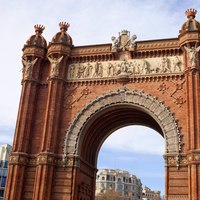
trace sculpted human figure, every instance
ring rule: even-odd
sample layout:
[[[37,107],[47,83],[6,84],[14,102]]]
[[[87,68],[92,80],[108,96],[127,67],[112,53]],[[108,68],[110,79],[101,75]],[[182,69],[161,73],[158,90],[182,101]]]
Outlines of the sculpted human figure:
[[[94,77],[102,77],[103,75],[103,68],[102,63],[97,62],[95,65],[95,69],[93,70],[95,70],[93,76]]]
[[[113,76],[114,74],[114,67],[112,63],[109,63],[108,66],[107,72],[108,76]]]
[[[148,62],[144,59],[143,58],[142,65],[142,69],[144,74],[150,74],[151,72],[151,70]]]
[[[93,67],[89,62],[86,67],[85,75],[86,79],[87,77],[91,77],[92,75]]]
[[[111,37],[112,43],[112,49],[114,49],[118,47],[119,45],[119,40],[114,36]]]
[[[185,46],[184,47],[188,54],[190,66],[190,67],[194,68],[192,67],[196,67],[197,57],[197,53],[198,53],[200,49],[200,45],[199,47],[193,47],[189,48]]]
[[[24,74],[24,78],[32,78],[32,71],[33,67],[38,59],[39,58],[36,58],[32,61],[27,59],[27,57],[24,59],[22,59],[22,63],[24,64],[23,72]]]
[[[173,72],[180,72],[181,70],[182,63],[178,56],[176,56],[174,61],[173,59],[173,63],[174,67]]]
[[[51,64],[51,76],[58,76],[59,72],[59,65],[61,61],[63,58],[63,56],[62,56],[59,58],[52,58],[48,56],[48,58]]]
[[[80,65],[79,63],[79,66],[77,74],[77,78],[84,78],[84,75],[86,67],[84,65]]]
[[[137,38],[137,36],[136,35],[132,35],[130,39],[130,47],[133,48],[136,46],[135,41]]]
[[[169,72],[171,71],[169,67],[169,62],[167,57],[163,57],[161,60],[160,67],[162,69],[160,69],[162,73]]]
[[[72,78],[74,78],[75,74],[75,65],[70,65],[69,73],[69,77]]]

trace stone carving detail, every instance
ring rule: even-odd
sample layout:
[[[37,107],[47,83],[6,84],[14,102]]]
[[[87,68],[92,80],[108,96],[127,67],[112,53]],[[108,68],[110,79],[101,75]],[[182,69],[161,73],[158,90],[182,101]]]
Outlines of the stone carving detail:
[[[30,60],[26,57],[22,59],[22,64],[23,62],[24,68],[22,70],[25,80],[27,78],[31,79],[32,77],[33,67],[37,61],[39,59],[37,58],[36,58],[32,61]]]
[[[166,143],[166,148],[164,152],[177,155],[182,151],[182,138],[177,124],[175,119],[173,115],[165,105],[154,97],[149,94],[147,94],[142,91],[130,91],[126,89],[120,89],[120,90],[113,92],[108,93],[101,96],[95,99],[86,105],[83,109],[79,111],[77,115],[74,119],[69,127],[66,131],[66,136],[65,140],[64,149],[63,162],[65,162],[65,158],[69,155],[79,155],[79,146],[78,142],[82,136],[83,132],[84,125],[92,118],[95,113],[111,105],[124,104],[138,106],[143,109],[151,115],[158,123],[162,128]]]
[[[165,160],[165,164],[168,166],[176,166],[178,169],[180,166],[181,165],[186,165],[188,164],[188,160],[186,156],[180,155],[182,156],[178,155],[173,156],[175,155],[170,155],[168,156],[164,156]]]
[[[70,80],[84,79],[111,78],[115,78],[123,73],[125,73],[131,77],[134,76],[143,76],[150,75],[152,76],[158,74],[181,73],[183,72],[183,58],[180,56],[170,56],[172,57],[152,58],[140,59],[136,59],[128,60],[126,59],[122,61],[115,61],[101,62],[83,63],[73,64],[69,65],[68,77],[66,77]]]
[[[185,49],[188,54],[189,64],[189,65],[191,68],[195,68],[198,64],[197,60],[198,61],[197,53],[198,53],[200,49],[200,45],[199,47],[193,47],[189,48],[185,46],[184,47]]]
[[[64,100],[65,98],[66,102],[64,106],[67,110],[72,108],[73,105],[81,99],[84,98],[86,98],[91,92],[87,87],[85,88],[77,95],[74,94],[76,90],[79,87],[75,87],[75,88],[68,90],[65,91]]]
[[[173,100],[175,104],[176,104],[180,107],[183,106],[181,105],[187,101],[181,96],[178,95],[180,94],[177,94],[179,90],[182,93],[186,93],[183,87],[183,86],[185,82],[185,80],[183,81],[180,83],[175,82],[171,81],[174,85],[175,86],[174,89],[170,88],[163,82],[157,89],[163,94],[165,94],[165,93],[169,95]]]
[[[51,76],[58,76],[59,72],[59,65],[61,61],[63,58],[63,56],[62,56],[59,58],[52,58],[48,56],[48,58],[51,64]]]
[[[136,35],[132,35],[130,38],[130,32],[126,30],[122,30],[119,34],[119,37],[117,38],[114,36],[111,37],[112,43],[112,50],[121,50],[123,51],[131,49],[135,47],[135,41],[137,38],[137,36]]]

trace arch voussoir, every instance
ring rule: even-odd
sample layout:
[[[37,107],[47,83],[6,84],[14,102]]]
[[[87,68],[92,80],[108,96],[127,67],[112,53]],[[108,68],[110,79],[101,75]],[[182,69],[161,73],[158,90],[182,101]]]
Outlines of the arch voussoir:
[[[181,145],[182,145],[180,133],[177,123],[173,115],[170,111],[164,104],[164,103],[160,101],[155,97],[145,93],[142,91],[138,91],[136,90],[132,91],[125,89],[121,89],[116,91],[105,94],[95,99],[86,105],[84,107],[77,115],[71,124],[66,132],[66,137],[64,147],[64,156],[67,156],[67,154],[74,154],[74,153],[78,154],[79,142],[80,138],[84,131],[83,130],[86,123],[99,111],[103,110],[103,109],[112,105],[126,104],[132,106],[139,107],[143,109],[155,119],[160,126],[163,132],[165,139],[166,147],[165,152],[168,153],[179,154],[181,150]]]

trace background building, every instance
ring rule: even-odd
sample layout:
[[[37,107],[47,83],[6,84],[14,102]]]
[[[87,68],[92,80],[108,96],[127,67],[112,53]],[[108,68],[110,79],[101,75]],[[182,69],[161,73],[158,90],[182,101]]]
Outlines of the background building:
[[[142,191],[142,199],[145,200],[161,200],[160,191],[154,191],[149,188],[146,186],[145,186]]]
[[[4,200],[3,199],[6,182],[8,170],[8,168],[9,155],[11,152],[12,148],[13,147],[8,144],[7,144],[0,146],[0,200]]]
[[[118,199],[123,200],[138,200],[142,199],[142,184],[140,180],[136,176],[131,174],[127,171],[122,170],[104,169],[103,170],[99,170],[97,173],[96,182],[96,200],[101,199],[102,196],[108,191],[115,191],[118,196]]]

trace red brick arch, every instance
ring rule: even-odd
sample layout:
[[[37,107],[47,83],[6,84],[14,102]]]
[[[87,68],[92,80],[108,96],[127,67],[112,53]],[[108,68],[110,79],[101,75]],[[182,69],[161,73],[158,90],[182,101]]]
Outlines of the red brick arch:
[[[96,124],[101,123],[102,119],[102,115],[109,112],[114,109],[115,110],[125,108],[139,111],[137,114],[138,116],[140,112],[145,114],[144,116],[140,116],[140,121],[137,121],[132,113],[131,118],[134,118],[133,121],[128,116],[123,118],[128,121],[126,122],[120,123],[120,120],[117,121],[117,127],[123,126],[127,124],[142,124],[150,126],[162,134],[165,139],[165,154],[174,154],[178,156],[181,151],[182,142],[181,139],[181,135],[176,121],[169,109],[161,102],[155,97],[142,91],[136,91],[138,90],[131,91],[123,88],[116,91],[105,94],[93,100],[84,107],[77,115],[66,132],[66,136],[64,148],[64,158],[68,155],[75,155],[79,156],[83,155],[83,151],[85,138],[91,134],[86,133],[91,131],[89,127],[96,119]],[[117,128],[113,124],[113,120],[110,115],[109,118],[103,123],[107,123],[106,127],[112,126],[107,130],[108,134]],[[94,150],[97,151],[99,147],[107,136],[105,132],[98,144],[93,144],[99,146]],[[100,127],[92,134],[94,138],[96,133],[99,131]],[[91,143],[86,145],[92,146],[92,139]],[[147,122],[151,120],[151,125]],[[92,150],[87,147],[89,152]],[[106,132],[105,129],[100,131]],[[116,115],[120,115],[120,111],[119,113]],[[99,114],[102,112],[103,114]],[[89,157],[87,160],[89,161]]]

